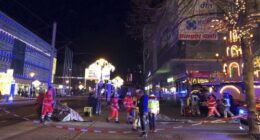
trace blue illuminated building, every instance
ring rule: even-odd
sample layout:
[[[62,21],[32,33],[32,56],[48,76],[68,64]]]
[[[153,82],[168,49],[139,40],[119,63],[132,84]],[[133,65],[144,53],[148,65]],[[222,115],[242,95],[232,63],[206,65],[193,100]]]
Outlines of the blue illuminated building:
[[[9,69],[14,69],[13,76],[17,85],[17,88],[26,90],[28,91],[30,84],[32,80],[39,80],[41,83],[46,84],[48,79],[48,76],[51,70],[50,65],[52,57],[51,56],[51,45],[33,33],[17,22],[6,15],[2,12],[0,12],[0,72],[5,72]],[[34,78],[30,77],[31,72],[35,73]],[[54,56],[56,56],[56,49],[55,52]],[[54,68],[55,70],[55,65]]]

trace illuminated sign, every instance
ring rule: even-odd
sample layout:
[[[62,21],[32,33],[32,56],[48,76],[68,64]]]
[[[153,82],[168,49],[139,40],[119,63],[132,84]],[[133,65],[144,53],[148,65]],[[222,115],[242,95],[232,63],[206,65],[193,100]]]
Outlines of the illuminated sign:
[[[173,77],[171,77],[167,79],[167,82],[170,83],[175,81]]]
[[[14,82],[13,73],[14,71],[12,69],[8,69],[6,73],[2,72],[0,74],[0,90],[3,95],[9,95],[11,91],[11,86]]]
[[[52,84],[54,80],[54,76],[56,72],[56,70],[57,58],[53,58],[53,63],[52,76]]]

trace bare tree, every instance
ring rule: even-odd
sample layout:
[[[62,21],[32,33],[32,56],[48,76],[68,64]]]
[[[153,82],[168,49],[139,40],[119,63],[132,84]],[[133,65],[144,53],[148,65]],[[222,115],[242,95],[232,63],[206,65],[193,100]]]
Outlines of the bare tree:
[[[223,32],[229,31],[236,30],[241,41],[241,47],[243,51],[243,60],[244,64],[243,73],[243,77],[245,88],[246,99],[248,111],[249,133],[253,136],[255,134],[259,134],[259,127],[257,121],[257,115],[255,98],[254,87],[254,55],[252,51],[254,40],[254,33],[257,29],[259,32],[259,23],[258,19],[254,15],[260,14],[257,8],[257,0],[212,0],[224,13],[222,18],[214,20],[213,23],[216,23],[212,26],[218,31],[225,31]]]

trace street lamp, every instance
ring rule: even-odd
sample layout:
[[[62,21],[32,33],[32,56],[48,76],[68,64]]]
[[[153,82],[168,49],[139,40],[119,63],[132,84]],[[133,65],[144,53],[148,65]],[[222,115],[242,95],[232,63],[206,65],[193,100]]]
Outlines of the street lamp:
[[[65,82],[69,84],[69,88],[68,91],[69,89],[68,93],[70,94],[71,86],[71,80],[72,70],[73,69],[69,68],[69,80],[65,80],[67,81]]]
[[[220,81],[219,76],[219,72],[218,74],[219,70],[218,72],[219,59],[219,53],[216,53],[215,56],[217,60],[217,64],[216,77],[217,78],[216,81],[219,82]]]
[[[32,84],[34,76],[35,76],[35,73],[34,72],[30,72],[29,74],[31,78],[30,89],[30,97],[32,97],[33,84]]]

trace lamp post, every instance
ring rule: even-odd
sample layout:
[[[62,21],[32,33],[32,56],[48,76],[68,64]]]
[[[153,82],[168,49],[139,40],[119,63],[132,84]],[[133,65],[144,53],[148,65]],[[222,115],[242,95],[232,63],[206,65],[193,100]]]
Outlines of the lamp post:
[[[32,96],[33,84],[32,86],[33,79],[35,75],[35,73],[34,72],[30,72],[30,74],[29,74],[31,78],[30,89],[30,99]]]
[[[67,80],[65,81],[66,85],[66,88],[68,86],[69,87],[69,82],[70,84],[69,80]],[[64,89],[66,90],[67,94],[69,94],[69,90],[68,92],[69,88],[68,88]]]
[[[216,53],[215,56],[217,60],[217,64],[216,77],[217,78],[216,81],[218,84],[220,82],[219,75],[218,65],[219,63],[219,53]]]
[[[69,90],[68,88],[69,91],[69,95],[71,92],[70,93],[71,87],[71,81],[72,69],[70,67],[69,72],[69,81],[68,79],[69,85]]]

